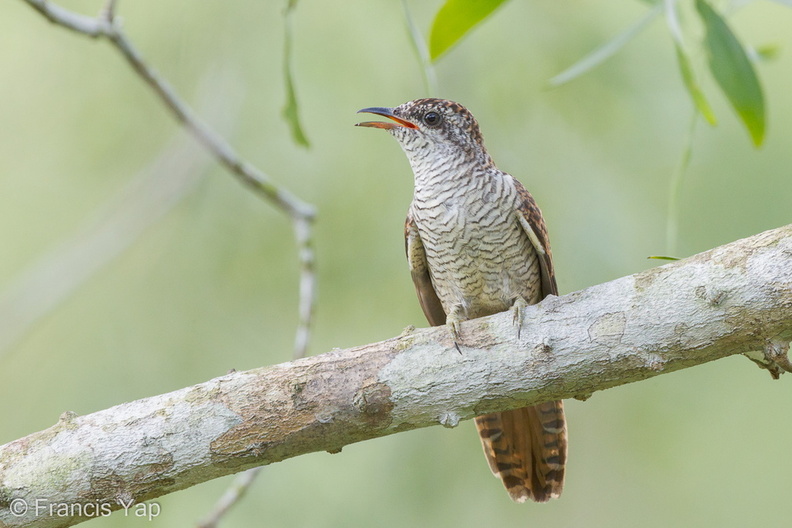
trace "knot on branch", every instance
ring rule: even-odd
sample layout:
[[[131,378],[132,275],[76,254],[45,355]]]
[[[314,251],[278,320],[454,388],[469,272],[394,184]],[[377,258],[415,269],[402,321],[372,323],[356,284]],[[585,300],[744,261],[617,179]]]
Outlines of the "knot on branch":
[[[370,425],[377,427],[384,427],[390,424],[392,420],[391,413],[394,405],[391,399],[391,388],[384,383],[378,382],[363,386],[354,396],[352,402],[354,406],[365,418]]]

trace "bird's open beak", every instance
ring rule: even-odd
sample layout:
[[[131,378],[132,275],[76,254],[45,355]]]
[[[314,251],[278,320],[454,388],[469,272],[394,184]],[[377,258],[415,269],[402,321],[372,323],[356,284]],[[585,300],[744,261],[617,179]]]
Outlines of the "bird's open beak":
[[[357,113],[370,113],[382,116],[392,120],[392,122],[387,122],[369,121],[358,123],[355,126],[371,127],[385,129],[391,129],[399,127],[411,128],[415,129],[418,128],[415,124],[394,115],[392,108],[380,107],[370,107],[359,110]]]

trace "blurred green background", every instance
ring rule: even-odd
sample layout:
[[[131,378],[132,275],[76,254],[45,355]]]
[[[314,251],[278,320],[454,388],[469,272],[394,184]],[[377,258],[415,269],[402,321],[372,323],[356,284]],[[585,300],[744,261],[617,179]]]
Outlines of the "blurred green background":
[[[787,526],[792,473],[788,452],[792,428],[790,379],[775,381],[741,357],[734,358],[596,394],[588,402],[567,402],[571,444],[565,495],[548,505],[514,504],[489,472],[471,423],[452,430],[437,427],[348,446],[339,455],[313,454],[266,467],[247,498],[230,513],[222,526],[346,527],[353,526]],[[280,112],[284,101],[282,67],[284,2],[142,0],[119,3],[125,29],[147,58],[246,158],[319,209],[316,231],[319,295],[311,354],[386,339],[410,325],[425,326],[403,255],[402,224],[413,186],[408,164],[395,141],[383,132],[353,127],[359,107],[396,105],[426,95],[398,1],[301,2],[293,16],[294,71],[302,120],[312,145],[308,151],[293,144]],[[546,81],[644,14],[648,6],[637,1],[568,3],[515,1],[506,4],[436,65],[440,96],[461,101],[477,115],[493,158],[534,192],[549,225],[561,292],[566,293],[657,265],[646,256],[666,253],[665,226],[670,179],[685,146],[692,108],[681,81],[668,31],[660,19],[612,60],[570,84],[550,91]],[[182,388],[225,373],[289,360],[297,316],[297,264],[289,220],[235,182],[197,147],[187,151],[202,163],[202,178],[169,213],[0,355],[0,444],[48,427],[67,409],[83,415],[126,401]],[[53,248],[64,243],[184,133],[110,45],[52,26],[20,0],[5,2],[0,24],[0,293]],[[700,76],[721,121],[716,129],[702,123],[696,128],[691,165],[682,188],[677,256],[686,256],[790,222],[792,147],[792,11],[774,2],[753,2],[729,19],[739,36],[749,45],[780,45],[780,57],[758,66],[768,103],[769,127],[766,144],[758,151],[708,77]],[[151,526],[186,526],[205,515],[233,477],[227,477],[158,499],[163,511]],[[417,25],[425,34],[441,1],[409,2]],[[117,513],[91,526],[141,526],[145,521]],[[94,15],[102,2],[63,0],[62,6]]]

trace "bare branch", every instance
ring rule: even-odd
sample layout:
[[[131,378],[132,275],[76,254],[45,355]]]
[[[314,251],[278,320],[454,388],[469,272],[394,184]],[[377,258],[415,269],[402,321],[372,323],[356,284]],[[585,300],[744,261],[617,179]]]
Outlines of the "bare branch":
[[[117,3],[117,0],[106,0],[106,2],[100,13],[99,18],[104,18],[108,23],[112,23],[115,18],[115,11]]]
[[[297,241],[300,262],[299,311],[299,317],[295,340],[293,359],[298,359],[306,356],[310,335],[310,329],[316,297],[316,276],[314,267],[315,259],[311,236],[310,224],[304,218],[294,220],[295,237]]]
[[[66,412],[55,426],[0,447],[0,525],[11,527],[69,526],[86,518],[53,516],[45,509],[11,514],[11,505],[106,504],[117,510],[121,503],[141,502],[217,477],[315,451],[337,452],[346,444],[440,423],[451,427],[473,416],[591,393],[741,353],[764,349],[768,342],[776,343],[772,353],[778,362],[787,349],[777,344],[792,339],[792,224],[679,261],[560,297],[551,297],[525,310],[521,336],[517,336],[511,312],[462,323],[460,355],[445,328],[415,330],[391,340],[244,372],[237,372],[171,393],[140,400],[81,417]]]
[[[202,521],[198,523],[198,528],[215,528],[219,523],[223,516],[237,503],[243,498],[263,468],[259,466],[240,473],[234,480],[231,486],[228,487],[224,493],[218,500],[213,509]]]
[[[105,34],[108,21],[103,17],[96,18],[78,14],[51,3],[47,0],[25,0],[28,4],[39,12],[46,18],[53,23],[94,38],[102,36]]]

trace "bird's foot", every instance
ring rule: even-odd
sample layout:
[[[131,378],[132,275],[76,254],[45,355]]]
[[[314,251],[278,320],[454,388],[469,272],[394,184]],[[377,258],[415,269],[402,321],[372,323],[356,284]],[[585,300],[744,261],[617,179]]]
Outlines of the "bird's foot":
[[[459,343],[461,331],[461,321],[467,320],[462,313],[462,307],[457,305],[446,318],[446,325],[451,335],[455,347],[460,354],[462,353]]]
[[[521,296],[517,296],[512,305],[511,309],[513,313],[513,324],[517,326],[517,336],[520,340],[525,308],[529,306],[528,302]]]

